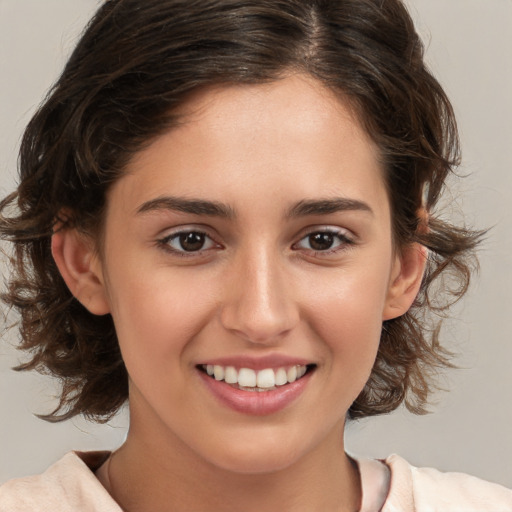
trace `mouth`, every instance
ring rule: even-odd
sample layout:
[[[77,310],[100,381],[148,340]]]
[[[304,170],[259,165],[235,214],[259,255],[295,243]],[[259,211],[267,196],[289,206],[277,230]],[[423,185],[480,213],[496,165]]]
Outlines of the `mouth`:
[[[307,375],[313,372],[316,368],[315,364],[285,366],[277,368],[266,368],[258,370],[243,367],[239,368],[232,366],[226,366],[206,364],[197,365],[198,370],[205,374],[209,378],[216,381],[223,382],[235,389],[250,392],[265,392],[274,391],[285,387],[302,379]]]

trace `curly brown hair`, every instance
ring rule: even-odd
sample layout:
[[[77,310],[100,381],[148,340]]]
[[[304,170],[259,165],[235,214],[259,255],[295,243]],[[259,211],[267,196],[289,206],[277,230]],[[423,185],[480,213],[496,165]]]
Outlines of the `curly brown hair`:
[[[20,151],[20,182],[17,190],[0,202],[0,231],[2,238],[13,242],[12,273],[2,300],[20,313],[21,349],[28,351],[31,358],[17,369],[38,370],[61,379],[62,387],[59,405],[45,419],[57,422],[81,413],[100,422],[112,416],[128,398],[128,378],[110,315],[99,317],[90,313],[70,294],[51,255],[51,238],[56,225],[75,228],[97,237],[101,230],[107,189],[121,175],[128,160],[149,142],[181,120],[175,110],[198,88],[221,84],[255,84],[279,79],[288,70],[306,73],[349,100],[370,136],[380,149],[392,211],[394,241],[398,248],[417,242],[429,248],[427,268],[418,297],[408,313],[383,324],[379,351],[370,379],[348,412],[352,419],[390,412],[403,403],[416,414],[424,412],[437,369],[450,365],[450,356],[438,342],[440,315],[465,293],[475,261],[473,253],[482,233],[459,228],[437,218],[434,211],[447,177],[459,163],[459,145],[453,110],[441,86],[424,65],[422,45],[409,14],[400,0],[143,0],[107,0],[89,24],[60,77],[26,129]],[[448,274],[456,287],[435,286],[436,301],[431,302],[432,287]],[[428,229],[421,220],[427,210],[429,218]]]

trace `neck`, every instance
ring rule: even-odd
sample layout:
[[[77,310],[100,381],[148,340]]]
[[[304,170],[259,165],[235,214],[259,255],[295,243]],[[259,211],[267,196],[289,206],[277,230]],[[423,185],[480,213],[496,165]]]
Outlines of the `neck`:
[[[235,472],[221,468],[201,458],[177,439],[162,439],[157,436],[147,436],[132,424],[127,440],[123,446],[113,454],[109,462],[108,476],[105,469],[97,475],[125,512],[137,512],[147,510],[155,512],[178,512],[187,511],[204,512],[213,510],[225,512],[254,512],[264,510],[304,512],[337,511],[341,512],[358,510],[361,493],[358,470],[344,452],[342,426],[325,439],[324,443],[299,459],[282,468],[256,474]]]

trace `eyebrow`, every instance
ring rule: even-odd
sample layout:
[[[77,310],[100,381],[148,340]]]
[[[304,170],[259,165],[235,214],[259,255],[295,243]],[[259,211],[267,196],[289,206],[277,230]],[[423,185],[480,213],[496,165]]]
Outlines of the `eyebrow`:
[[[373,215],[373,211],[369,205],[362,201],[346,198],[333,198],[331,199],[309,200],[301,201],[295,205],[288,211],[286,215],[288,218],[295,217],[302,217],[312,215],[325,215],[345,211],[360,211],[367,212]]]
[[[164,210],[172,210],[188,214],[203,215],[231,219],[235,218],[236,214],[233,208],[228,205],[219,202],[199,199],[193,199],[171,196],[165,196],[146,201],[137,210],[137,214],[142,214],[155,211]],[[301,201],[291,207],[285,214],[286,218],[303,217],[313,215],[325,215],[345,211],[364,211],[373,214],[373,211],[369,205],[362,201],[346,198],[334,198],[330,199],[308,200]]]
[[[138,214],[162,210],[172,210],[190,214],[212,216],[230,219],[235,217],[235,213],[230,206],[217,202],[198,199],[193,199],[169,196],[163,196],[143,203],[137,210]]]

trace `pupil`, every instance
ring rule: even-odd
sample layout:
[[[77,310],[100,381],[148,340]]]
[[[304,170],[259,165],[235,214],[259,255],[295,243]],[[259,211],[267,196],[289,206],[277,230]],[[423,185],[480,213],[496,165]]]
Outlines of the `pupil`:
[[[195,251],[199,250],[203,247],[205,235],[200,233],[188,233],[184,234],[181,234],[179,239],[181,247],[186,251]]]
[[[334,240],[334,235],[330,233],[316,233],[309,236],[309,240],[311,248],[318,251],[327,250],[331,248],[333,244]]]

